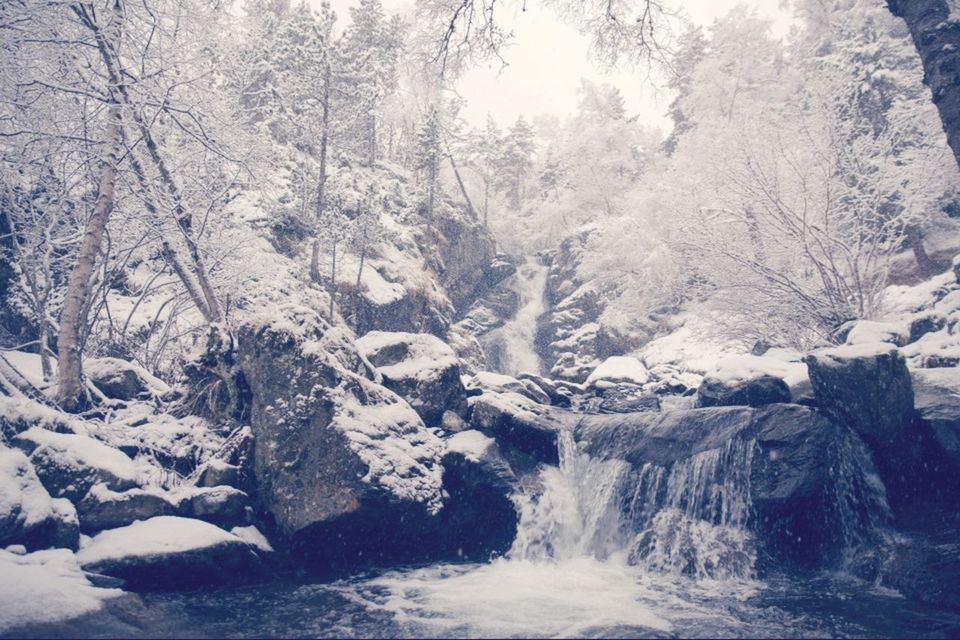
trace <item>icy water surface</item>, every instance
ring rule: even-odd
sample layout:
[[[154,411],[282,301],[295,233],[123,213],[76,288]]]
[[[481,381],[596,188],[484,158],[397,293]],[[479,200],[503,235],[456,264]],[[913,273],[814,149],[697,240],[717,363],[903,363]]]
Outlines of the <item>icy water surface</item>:
[[[328,583],[314,583],[290,579],[252,586],[174,594],[151,594],[111,605],[108,610],[69,625],[35,630],[35,635],[107,637],[465,637],[960,637],[960,617],[910,602],[893,593],[842,575],[821,575],[751,581],[708,581],[651,575],[613,559],[601,561],[585,557],[558,562],[538,562],[502,559],[483,565],[435,565]]]

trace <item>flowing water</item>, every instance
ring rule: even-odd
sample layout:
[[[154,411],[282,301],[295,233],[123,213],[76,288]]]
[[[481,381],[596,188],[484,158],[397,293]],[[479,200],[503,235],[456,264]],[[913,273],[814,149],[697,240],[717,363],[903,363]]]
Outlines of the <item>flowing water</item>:
[[[560,439],[561,465],[542,469],[537,486],[514,496],[521,516],[518,535],[509,553],[488,563],[440,564],[402,568],[330,582],[287,577],[266,584],[175,594],[148,594],[139,602],[127,602],[62,629],[44,629],[42,635],[193,637],[410,637],[960,637],[960,617],[909,601],[891,591],[838,572],[755,577],[756,541],[750,531],[749,471],[757,448],[748,440],[698,454],[667,469],[647,464],[636,472],[623,462],[593,460],[578,450],[569,432]],[[852,540],[886,517],[882,490],[858,475],[855,461],[837,465],[838,486],[857,495],[857,509],[838,499],[837,511]],[[863,504],[872,504],[873,517],[861,516]],[[845,455],[866,455],[854,446]]]
[[[545,296],[548,268],[540,263],[537,259],[528,257],[517,269],[514,279],[514,290],[519,298],[519,307],[515,315],[502,326],[490,332],[481,338],[483,348],[492,369],[500,373],[515,375],[521,372],[541,373],[543,363],[535,349],[538,318],[548,309]]]

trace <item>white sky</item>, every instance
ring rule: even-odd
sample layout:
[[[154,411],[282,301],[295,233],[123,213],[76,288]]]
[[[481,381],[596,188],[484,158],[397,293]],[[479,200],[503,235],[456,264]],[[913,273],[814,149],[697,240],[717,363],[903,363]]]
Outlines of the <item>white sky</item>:
[[[514,32],[513,44],[503,54],[509,65],[503,69],[498,62],[468,71],[457,84],[457,91],[468,101],[463,116],[472,123],[482,126],[489,112],[500,125],[509,125],[521,114],[528,118],[540,114],[551,114],[563,118],[575,110],[577,102],[576,90],[583,76],[597,82],[606,81],[618,87],[624,95],[630,115],[639,114],[641,123],[668,129],[670,125],[666,113],[671,97],[668,92],[656,88],[648,81],[645,69],[606,71],[591,61],[588,55],[588,38],[577,33],[575,28],[563,22],[550,10],[528,0],[526,13],[519,10],[523,2],[502,3],[499,16],[505,28]],[[790,24],[789,11],[783,7],[783,0],[674,0],[674,6],[682,9],[698,24],[707,27],[717,18],[739,4],[755,7],[760,16],[773,19],[775,34],[785,34]],[[341,23],[349,19],[349,8],[356,0],[331,0]],[[404,12],[412,6],[412,0],[383,0],[385,8],[392,12]]]

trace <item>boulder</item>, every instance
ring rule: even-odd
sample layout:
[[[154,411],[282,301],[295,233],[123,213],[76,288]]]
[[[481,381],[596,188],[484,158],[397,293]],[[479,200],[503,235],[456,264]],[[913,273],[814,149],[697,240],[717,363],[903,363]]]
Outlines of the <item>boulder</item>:
[[[791,401],[791,393],[786,383],[780,378],[767,375],[763,375],[750,379],[733,382],[708,376],[702,382],[697,391],[696,407],[731,406],[750,406],[755,407],[777,403],[787,403]]]
[[[28,459],[22,452],[0,446],[0,547],[18,544],[31,551],[51,547],[62,547],[76,549],[79,541],[79,529],[76,511],[68,500],[52,498],[41,483]]]
[[[447,438],[447,452],[443,459],[444,471],[444,488],[449,496],[440,515],[442,521],[441,534],[443,545],[452,556],[469,561],[486,561],[495,556],[505,554],[510,548],[516,535],[519,515],[511,497],[517,481],[516,475],[493,439],[475,430],[467,430]]]
[[[121,451],[91,437],[75,434],[62,434],[35,427],[22,433],[14,439],[14,444],[28,453],[31,461],[42,483],[53,496],[66,498],[77,504],[95,484],[101,483],[113,491],[124,491],[135,487],[137,483],[137,470],[132,460]]]
[[[235,526],[246,522],[246,508],[249,503],[249,496],[245,492],[233,487],[225,486],[193,488],[184,500],[183,507],[185,515],[226,527]]]
[[[554,406],[565,407],[570,407],[573,393],[567,385],[546,378],[529,372],[523,372],[518,375],[518,379],[531,383],[541,390],[549,399],[549,403]]]
[[[762,548],[761,559],[792,562],[804,566],[821,566],[837,559],[844,548],[872,537],[877,526],[889,520],[882,486],[870,479],[874,466],[858,437],[849,428],[818,409],[797,405],[775,404],[762,407],[717,407],[611,416],[585,415],[575,432],[581,450],[599,460],[622,460],[630,465],[629,496],[640,495],[624,503],[624,518],[637,534],[651,529],[656,536],[656,517],[669,521],[676,511],[683,513],[691,532],[698,530],[698,521],[726,530],[735,529],[751,536]],[[642,539],[636,552],[659,547],[654,540]]]
[[[636,358],[624,356],[613,356],[606,359],[590,373],[585,382],[587,387],[609,387],[621,383],[626,383],[636,385],[642,385],[648,382],[650,378],[649,372],[642,362]]]
[[[241,583],[262,574],[262,563],[252,545],[236,536],[207,522],[174,516],[160,516],[119,528],[101,532],[86,543],[76,556],[84,571],[124,579],[126,588],[136,590],[184,589],[212,584],[232,584]]]
[[[379,332],[369,332],[356,342],[357,348],[375,367],[385,386],[405,399],[428,425],[437,426],[441,424],[443,413],[448,410],[462,415],[466,409],[466,394],[461,379],[459,361],[451,348],[435,336],[427,334]]]
[[[510,392],[519,394],[541,404],[552,404],[550,398],[539,386],[528,380],[521,380],[507,375],[483,371],[473,376],[466,386],[473,388],[477,388],[498,393]]]
[[[154,396],[161,397],[170,395],[172,391],[169,386],[138,365],[118,358],[92,358],[84,360],[84,373],[98,390],[109,398],[126,401],[133,400],[137,398]]]
[[[126,526],[138,520],[145,520],[158,516],[176,515],[178,506],[158,490],[132,489],[121,492],[112,491],[104,485],[98,484],[92,487],[77,506],[81,530],[87,533]]]
[[[573,414],[537,403],[523,396],[513,393],[487,393],[470,399],[471,411],[471,427],[493,437],[501,447],[512,448],[542,463],[555,464],[559,463],[558,434],[562,429],[576,421],[577,417]]]
[[[240,326],[238,360],[253,395],[249,415],[255,450],[256,499],[260,510],[273,520],[278,534],[290,542],[290,549],[314,569],[323,570],[405,560],[435,550],[420,542],[442,506],[442,442],[407,403],[391,391],[349,370],[357,356],[341,333],[330,328],[316,313],[303,311],[294,322],[269,319]]]
[[[651,411],[655,412],[660,411],[661,407],[660,399],[655,395],[646,393],[643,388],[632,385],[619,384],[604,391],[597,408],[600,413],[627,413]]]
[[[820,406],[830,411],[855,430],[874,449],[885,453],[907,444],[914,415],[914,400],[911,378],[904,359],[897,349],[888,344],[875,343],[862,345],[849,345],[814,352],[805,358],[814,392]]]
[[[202,465],[197,476],[196,486],[201,487],[212,487],[224,485],[239,488],[241,481],[241,468],[237,465],[231,464],[221,459],[211,459]]]
[[[938,452],[954,470],[960,470],[960,368],[941,368],[937,369],[911,369],[912,385],[915,395],[915,406],[920,418],[921,426],[929,432],[930,439],[934,444]]]

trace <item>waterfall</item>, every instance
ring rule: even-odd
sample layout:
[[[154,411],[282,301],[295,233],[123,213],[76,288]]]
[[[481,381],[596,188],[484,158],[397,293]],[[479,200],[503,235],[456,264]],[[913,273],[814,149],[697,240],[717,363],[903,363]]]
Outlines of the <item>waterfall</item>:
[[[543,365],[535,347],[538,319],[547,309],[545,296],[548,268],[540,263],[536,258],[527,257],[523,263],[519,266],[515,275],[513,288],[519,298],[519,307],[515,315],[502,326],[483,336],[481,343],[493,369],[500,373],[515,375],[521,372],[541,373]]]
[[[648,463],[637,468],[622,460],[597,460],[578,450],[571,431],[559,434],[560,466],[541,469],[539,490],[524,490],[515,497],[521,514],[518,534],[508,558],[535,561],[565,561],[581,557],[625,562],[650,572],[683,575],[701,579],[753,579],[759,544],[751,496],[751,471],[760,446],[752,439],[732,439],[720,447],[700,452],[666,467]],[[868,542],[889,523],[890,517],[882,482],[871,472],[872,464],[863,443],[851,434],[825,452],[833,480],[825,498],[828,509],[826,526],[838,534],[838,542],[845,551]]]

